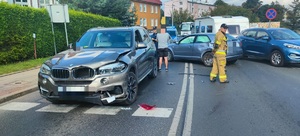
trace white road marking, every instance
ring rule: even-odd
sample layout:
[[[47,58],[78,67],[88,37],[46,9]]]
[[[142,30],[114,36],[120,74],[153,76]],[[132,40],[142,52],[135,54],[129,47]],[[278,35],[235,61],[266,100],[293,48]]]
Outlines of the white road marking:
[[[49,105],[35,111],[40,112],[47,112],[62,113],[67,113],[72,110],[76,108],[77,106],[78,108],[78,105],[74,105],[60,104],[51,104]]]
[[[93,114],[108,115],[115,115],[120,111],[122,107],[114,107],[110,106],[112,107],[102,106],[95,106],[84,112],[86,114]]]
[[[173,118],[171,126],[169,131],[168,136],[175,136],[177,131],[177,129],[179,124],[182,111],[185,97],[186,93],[187,83],[187,76],[188,75],[184,74],[182,87],[180,96],[178,102],[176,109],[175,114]],[[185,68],[184,73],[187,73],[188,71],[188,65],[189,64],[185,63]]]
[[[171,114],[173,110],[173,108],[154,108],[151,110],[146,110],[140,107],[131,115],[133,116],[137,116],[152,117],[157,117],[168,118]]]
[[[187,104],[187,109],[185,117],[184,127],[183,130],[183,134],[181,135],[185,136],[189,136],[191,135],[192,121],[193,109],[194,93],[194,81],[193,68],[193,64],[190,63],[190,75],[189,80],[190,78],[189,86],[189,90]]]
[[[0,110],[4,110],[19,111],[25,111],[36,106],[40,104],[40,103],[23,102],[12,102],[7,104],[6,104],[0,107]]]

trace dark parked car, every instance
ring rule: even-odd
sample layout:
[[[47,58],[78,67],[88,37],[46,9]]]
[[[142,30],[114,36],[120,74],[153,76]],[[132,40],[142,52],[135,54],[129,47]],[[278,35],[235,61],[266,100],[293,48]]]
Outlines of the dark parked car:
[[[87,31],[76,43],[76,48],[67,50],[56,55],[52,58],[46,61],[42,66],[38,75],[38,85],[41,96],[54,103],[55,103],[67,100],[84,101],[99,104],[117,103],[119,102],[126,105],[132,104],[137,99],[138,83],[142,81],[145,77],[149,76],[153,78],[157,77],[157,61],[155,45],[150,38],[148,33],[143,27],[121,27],[119,28],[94,28]]]
[[[213,48],[213,44],[215,40],[215,34],[193,34],[187,36],[183,38],[178,42],[170,44],[168,48],[169,48],[169,53],[168,57],[169,61],[176,60],[176,59],[193,60],[198,60],[202,61],[205,66],[212,66],[213,61],[213,57],[211,53]],[[240,46],[239,40],[228,34],[227,33],[228,43],[227,41],[228,46],[227,55],[227,61],[230,63],[235,63],[241,56],[242,58],[242,50]]]
[[[300,36],[292,30],[284,28],[250,28],[252,29],[247,29],[242,32],[240,36],[238,36],[238,39],[240,39],[242,44],[243,54],[245,57],[250,56],[258,57],[261,58],[266,59],[270,61],[271,65],[276,66],[282,66],[287,63],[300,63]]]

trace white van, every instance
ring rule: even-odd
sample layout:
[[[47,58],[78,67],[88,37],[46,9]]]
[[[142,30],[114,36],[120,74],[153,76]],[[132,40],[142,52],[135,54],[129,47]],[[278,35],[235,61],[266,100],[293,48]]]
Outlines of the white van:
[[[228,33],[235,37],[239,35],[241,31],[245,30],[245,29],[249,28],[249,20],[247,17],[239,16],[214,16],[210,17],[204,17],[195,19],[195,24],[194,22],[195,28],[195,33],[217,33],[220,27],[223,23],[227,24],[228,28],[227,33]]]

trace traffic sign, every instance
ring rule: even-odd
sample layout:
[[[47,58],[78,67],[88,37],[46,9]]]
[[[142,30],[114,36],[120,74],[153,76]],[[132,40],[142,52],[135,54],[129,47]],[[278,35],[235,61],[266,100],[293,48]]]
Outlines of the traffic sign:
[[[266,13],[266,18],[270,20],[271,20],[275,19],[277,15],[277,11],[273,8],[271,8],[267,10]]]

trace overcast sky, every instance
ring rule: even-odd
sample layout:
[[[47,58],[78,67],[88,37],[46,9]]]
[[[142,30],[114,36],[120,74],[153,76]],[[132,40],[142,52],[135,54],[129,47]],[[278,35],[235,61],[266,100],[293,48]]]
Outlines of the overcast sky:
[[[222,0],[225,2],[231,5],[232,4],[236,5],[240,5],[244,2],[246,2],[246,0]],[[286,7],[288,7],[288,5],[292,3],[293,0],[278,0],[278,2]],[[276,0],[260,0],[264,3],[262,4],[269,4],[273,1],[275,2]],[[208,0],[209,3],[213,3],[217,0]]]
[[[233,4],[236,5],[240,5],[244,2],[246,2],[246,0],[222,0],[225,2],[231,5]],[[278,2],[286,7],[290,7],[288,5],[292,3],[293,0],[277,0],[278,1],[280,1]],[[275,2],[276,0],[260,0],[263,1],[263,4],[269,4],[273,1]],[[215,3],[216,0],[207,0],[209,2],[207,3],[211,4]],[[162,2],[169,1],[171,0],[161,0]],[[200,0],[204,2],[207,1],[205,0]]]

